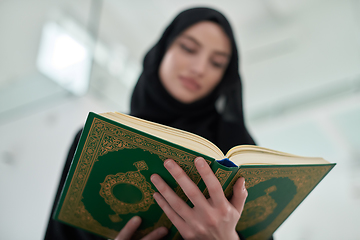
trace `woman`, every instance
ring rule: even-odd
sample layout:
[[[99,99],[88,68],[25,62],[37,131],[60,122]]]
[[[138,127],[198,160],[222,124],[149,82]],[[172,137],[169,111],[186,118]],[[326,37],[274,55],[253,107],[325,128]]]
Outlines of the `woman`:
[[[178,15],[168,27],[159,41],[146,55],[143,64],[143,71],[133,92],[131,103],[131,115],[188,131],[203,136],[217,145],[223,152],[227,152],[232,146],[243,144],[255,144],[246,129],[243,118],[241,85],[238,67],[238,54],[233,34],[229,23],[222,14],[212,9],[204,8],[195,8],[184,11]],[[203,195],[174,161],[170,160],[165,161],[165,166],[182,188],[194,205],[191,209],[170,190],[166,184],[158,175],[154,174],[150,179],[160,192],[154,194],[154,198],[185,239],[240,239],[235,230],[236,223],[240,217],[247,194],[243,178],[239,179],[235,185],[233,198],[229,201],[225,198],[220,185],[216,178],[202,158],[196,158],[195,164],[199,172],[209,189],[210,199],[205,199]],[[50,220],[45,239],[101,239],[97,237],[54,221]],[[122,230],[116,239],[129,239],[141,222],[140,217],[133,217]],[[159,239],[168,233],[165,228],[161,226],[143,239]],[[71,149],[59,189],[61,188],[67,172],[79,138],[78,134]]]

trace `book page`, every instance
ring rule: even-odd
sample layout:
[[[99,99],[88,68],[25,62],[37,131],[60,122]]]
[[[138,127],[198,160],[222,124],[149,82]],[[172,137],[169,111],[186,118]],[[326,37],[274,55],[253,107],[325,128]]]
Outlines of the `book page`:
[[[233,148],[228,151],[227,157],[233,162],[238,165],[254,165],[258,164],[267,165],[300,165],[323,164],[328,164],[330,163],[322,158],[316,157],[304,157],[273,150],[256,146],[248,145],[238,146]]]
[[[109,113],[98,114],[102,116],[123,124],[130,127],[160,138],[170,142],[192,150],[203,154],[211,157],[217,160],[225,158],[223,153],[218,147],[206,139],[195,134],[174,128],[160,124],[148,121],[138,118],[124,114],[116,112],[107,112]]]

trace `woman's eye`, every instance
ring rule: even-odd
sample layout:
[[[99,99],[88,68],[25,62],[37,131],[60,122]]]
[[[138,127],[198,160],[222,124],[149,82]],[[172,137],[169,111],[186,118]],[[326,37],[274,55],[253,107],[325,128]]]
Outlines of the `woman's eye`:
[[[183,44],[180,44],[181,48],[187,52],[190,53],[194,53],[195,51],[195,50],[190,48]]]
[[[224,68],[225,66],[225,64],[216,62],[213,61],[212,64],[214,67],[219,68]]]

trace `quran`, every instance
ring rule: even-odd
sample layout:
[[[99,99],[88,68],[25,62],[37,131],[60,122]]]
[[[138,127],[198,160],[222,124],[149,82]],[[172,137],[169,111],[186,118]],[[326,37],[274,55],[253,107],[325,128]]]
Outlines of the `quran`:
[[[180,234],[155,201],[152,195],[158,190],[150,182],[150,176],[154,173],[158,173],[180,197],[192,207],[191,203],[176,182],[163,166],[165,159],[174,159],[197,185],[204,195],[208,197],[206,186],[195,168],[194,159],[199,156],[203,157],[209,164],[222,186],[226,197],[232,197],[232,188],[237,179],[241,176],[245,178],[248,194],[242,215],[235,229],[248,240],[267,240],[274,232],[327,174],[336,165],[321,158],[303,157],[256,146],[245,145],[233,147],[224,155],[219,148],[209,141],[194,134],[117,112],[111,112],[99,114],[90,112],[87,119],[81,136],[54,215],[54,219],[106,238],[114,239],[127,222],[135,215],[142,217],[142,222],[133,239],[139,239],[158,227],[165,226],[170,230],[165,239],[182,239]]]

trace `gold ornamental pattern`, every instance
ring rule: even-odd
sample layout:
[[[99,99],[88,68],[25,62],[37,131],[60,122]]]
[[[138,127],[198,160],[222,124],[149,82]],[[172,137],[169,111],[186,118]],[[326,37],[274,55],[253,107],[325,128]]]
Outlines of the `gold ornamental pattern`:
[[[75,170],[64,200],[63,205],[59,213],[58,218],[75,226],[78,226],[109,238],[115,238],[114,232],[109,233],[109,228],[100,225],[85,208],[81,201],[83,197],[82,195],[85,188],[86,184],[95,162],[98,161],[98,157],[104,155],[109,152],[116,151],[123,149],[131,149],[140,148],[151,153],[158,155],[163,161],[169,158],[174,159],[190,176],[197,185],[201,179],[194,166],[193,161],[196,156],[192,154],[137,133],[131,131],[108,122],[98,118],[94,117],[80,155],[77,166]],[[172,223],[165,217],[161,217],[157,223],[167,225]],[[83,222],[83,217],[90,220]],[[80,213],[79,209],[85,209]],[[148,228],[146,230],[142,232],[148,232]],[[188,201],[185,196],[185,201]],[[75,214],[77,211],[80,214]]]
[[[303,166],[299,165],[295,167],[274,167],[252,168],[240,168],[236,176],[226,190],[226,192],[233,191],[231,189],[238,177],[243,176],[246,180],[245,185],[248,190],[258,184],[274,178],[287,178],[293,181],[293,182],[296,187],[296,193],[294,197],[270,224],[263,230],[254,235],[247,237],[250,240],[267,240],[271,235],[280,225],[294,210],[306,196],[316,185],[331,168],[332,166],[327,165],[323,166]],[[276,186],[272,186],[265,190],[266,194],[252,201],[246,203],[244,207],[244,214],[238,224],[236,230],[241,231],[258,223],[259,223],[259,219],[262,221],[273,212],[274,208],[276,207],[275,202],[268,194],[276,191]],[[247,216],[246,211],[254,210],[257,206],[259,210],[260,206],[262,206],[258,221],[250,218],[246,220]]]
[[[232,171],[230,171],[219,168],[215,173],[215,175],[218,179],[221,185],[222,186],[223,186],[231,175],[232,173]],[[207,187],[203,192],[204,196],[207,198],[209,198],[209,194],[208,189]]]
[[[237,225],[237,231],[242,231],[263,221],[271,214],[272,214],[277,205],[276,201],[268,194],[270,193],[277,190],[275,185],[274,185],[265,190],[266,194],[266,195],[259,197],[254,200],[247,202],[245,206],[244,207],[241,217]]]
[[[118,215],[131,213],[144,212],[148,210],[152,204],[156,203],[155,202],[152,196],[155,191],[151,188],[151,184],[147,182],[145,177],[139,172],[142,170],[147,170],[148,168],[145,161],[138,161],[133,164],[138,168],[138,171],[129,171],[125,173],[120,172],[115,175],[107,175],[103,183],[101,183],[100,196],[102,196],[105,201],[116,214],[117,215],[109,215],[110,219],[114,222],[118,222],[122,221],[121,217]],[[127,203],[119,200],[113,193],[113,188],[119,184],[129,184],[139,189],[142,194],[142,198],[139,202],[135,203]]]

